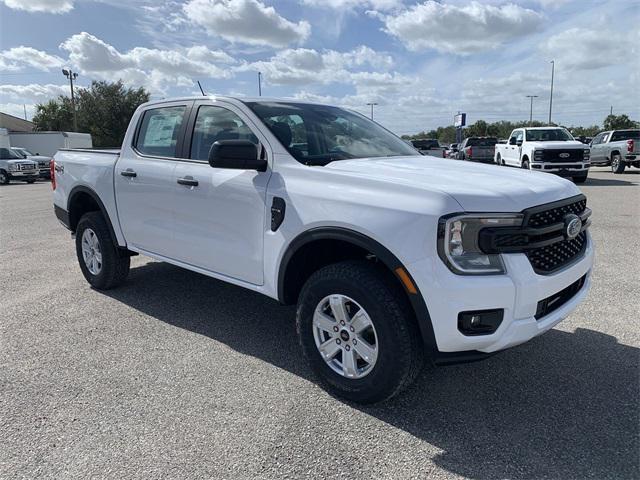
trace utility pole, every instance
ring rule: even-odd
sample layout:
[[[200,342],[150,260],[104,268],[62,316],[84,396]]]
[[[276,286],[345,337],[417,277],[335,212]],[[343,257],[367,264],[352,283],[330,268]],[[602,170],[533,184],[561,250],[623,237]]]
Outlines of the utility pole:
[[[259,96],[261,96],[261,73],[262,72],[258,71],[258,86]]]
[[[371,112],[370,117],[372,121],[374,117],[374,106],[378,105],[379,104],[375,102],[371,102],[366,104],[371,107]]]
[[[549,113],[549,117],[548,122],[550,126],[551,124],[552,112],[552,101],[553,95],[554,75],[555,63],[553,59],[550,63],[552,64],[551,83],[550,94]]]
[[[610,109],[610,115],[613,115],[613,106],[611,106]]]
[[[27,115],[26,108],[26,104],[23,104],[24,112],[24,118],[26,122],[27,120]]]
[[[532,122],[532,115],[533,103],[533,99],[539,97],[536,95],[528,95],[525,97],[530,98],[530,117],[529,124],[533,123]]]
[[[77,78],[78,74],[74,72],[70,69],[62,69],[62,73],[68,78],[70,82],[71,96],[71,101],[73,113],[73,123],[74,131],[76,132],[78,131],[77,122],[77,114],[75,104],[75,98],[74,94],[73,81]]]

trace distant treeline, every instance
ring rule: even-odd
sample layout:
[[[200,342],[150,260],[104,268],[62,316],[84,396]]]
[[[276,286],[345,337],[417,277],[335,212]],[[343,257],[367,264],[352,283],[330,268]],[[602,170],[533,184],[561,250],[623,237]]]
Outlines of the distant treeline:
[[[536,127],[549,125],[545,123],[537,121],[530,122],[526,121],[517,122],[501,121],[490,123],[483,120],[479,120],[462,130],[464,138],[476,136],[486,136],[495,137],[501,139],[506,139],[510,134],[513,129],[527,126]],[[605,130],[635,128],[640,128],[640,123],[629,118],[629,116],[624,115],[609,115],[604,119],[603,126],[595,125],[584,127],[580,126],[576,127],[565,127],[575,136],[579,136],[592,137],[601,131]],[[403,135],[401,138],[411,140],[425,138],[437,139],[442,143],[454,143],[456,140],[456,128],[452,125],[444,127],[439,127],[435,130],[423,131],[414,135]]]

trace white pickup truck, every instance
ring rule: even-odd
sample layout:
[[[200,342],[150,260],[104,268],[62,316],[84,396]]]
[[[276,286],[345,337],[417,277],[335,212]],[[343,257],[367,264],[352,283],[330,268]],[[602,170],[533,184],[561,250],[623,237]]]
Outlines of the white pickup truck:
[[[100,290],[123,284],[130,268],[130,255],[138,253],[262,293],[285,304],[297,304],[296,320],[302,349],[313,371],[327,388],[351,400],[370,404],[391,397],[414,379],[427,357],[438,364],[475,360],[526,341],[550,329],[572,312],[588,292],[594,250],[588,231],[591,213],[575,184],[556,176],[423,157],[398,137],[362,115],[336,107],[282,100],[244,99],[212,96],[159,101],[141,105],[133,116],[120,151],[62,150],[55,154],[52,179],[54,210],[59,220],[74,233],[79,265],[89,284]]]
[[[559,127],[533,127],[531,128],[519,128],[513,130],[506,144],[497,144],[495,150],[495,162],[500,165],[513,166],[524,169],[541,171],[572,178],[575,183],[583,183],[587,180],[590,163],[590,149],[580,142],[575,140],[566,129]]]

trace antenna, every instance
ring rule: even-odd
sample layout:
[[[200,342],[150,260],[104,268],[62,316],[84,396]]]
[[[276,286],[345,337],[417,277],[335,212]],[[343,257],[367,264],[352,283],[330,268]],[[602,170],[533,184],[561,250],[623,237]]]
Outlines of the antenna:
[[[207,96],[206,95],[201,85],[199,80],[197,80],[197,83],[200,89],[203,96]]]

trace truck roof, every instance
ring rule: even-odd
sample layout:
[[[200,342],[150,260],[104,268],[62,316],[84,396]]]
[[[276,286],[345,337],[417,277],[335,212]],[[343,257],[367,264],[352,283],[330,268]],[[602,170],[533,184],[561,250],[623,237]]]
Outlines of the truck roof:
[[[226,100],[232,103],[268,102],[289,103],[316,104],[317,105],[332,105],[329,103],[323,103],[302,99],[278,97],[247,97],[223,95],[213,95],[185,96],[148,101],[140,106],[145,107],[153,105],[179,101],[190,101],[206,99],[215,100]]]
[[[565,129],[565,127],[557,126],[548,126],[544,127],[519,127],[527,130],[540,130],[559,129]]]

